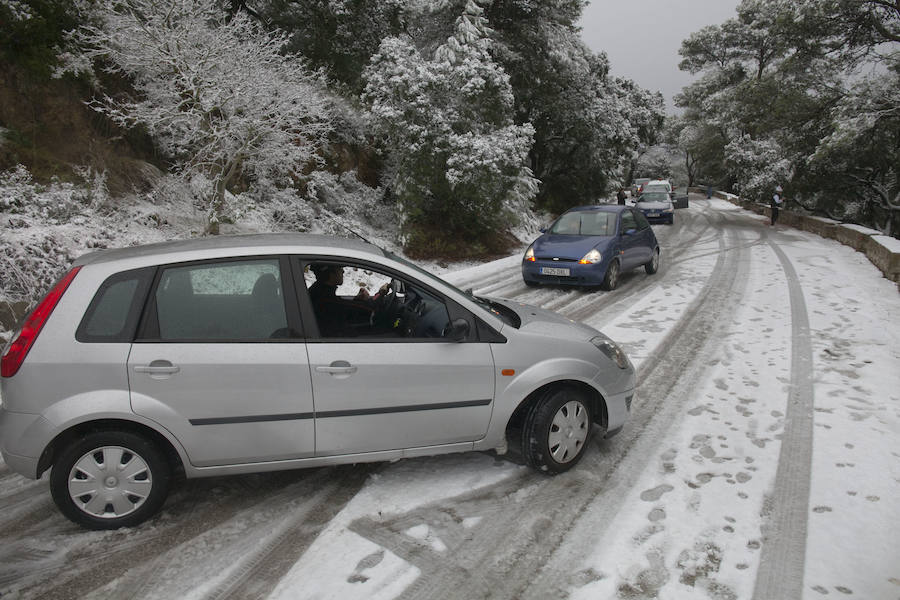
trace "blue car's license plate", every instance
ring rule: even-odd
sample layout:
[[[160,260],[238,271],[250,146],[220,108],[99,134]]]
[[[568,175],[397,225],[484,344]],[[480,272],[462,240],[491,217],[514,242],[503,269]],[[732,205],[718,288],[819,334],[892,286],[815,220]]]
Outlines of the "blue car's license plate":
[[[563,276],[570,276],[570,269],[566,268],[542,267],[541,272],[542,275]]]

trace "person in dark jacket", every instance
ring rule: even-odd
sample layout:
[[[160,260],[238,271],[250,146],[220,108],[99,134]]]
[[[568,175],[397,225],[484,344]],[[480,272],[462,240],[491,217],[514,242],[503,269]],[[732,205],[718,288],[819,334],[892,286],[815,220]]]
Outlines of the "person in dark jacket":
[[[308,290],[322,337],[348,337],[356,334],[352,326],[353,316],[374,311],[372,299],[365,288],[361,288],[355,298],[351,299],[337,295],[337,288],[343,284],[344,274],[342,266],[331,264],[315,264],[310,267],[316,277],[316,281],[310,286]]]
[[[782,188],[779,184],[776,188],[771,201],[771,220],[770,227],[775,225],[779,215],[779,210],[783,203],[783,192]]]
[[[623,188],[620,188],[617,194],[617,200],[619,205],[625,205],[626,203],[626,196],[625,192]]]

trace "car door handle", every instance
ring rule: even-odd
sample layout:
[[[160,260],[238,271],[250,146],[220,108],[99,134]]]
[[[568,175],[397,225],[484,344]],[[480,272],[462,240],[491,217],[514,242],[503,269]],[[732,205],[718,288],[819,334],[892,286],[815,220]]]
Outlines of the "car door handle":
[[[345,361],[335,361],[327,366],[318,366],[314,369],[318,372],[334,375],[348,375],[356,373],[358,369],[356,366],[351,365]]]
[[[154,360],[148,365],[138,365],[134,366],[134,371],[138,373],[144,373],[152,375],[170,375],[180,372],[180,367],[174,365],[170,362],[165,360]]]

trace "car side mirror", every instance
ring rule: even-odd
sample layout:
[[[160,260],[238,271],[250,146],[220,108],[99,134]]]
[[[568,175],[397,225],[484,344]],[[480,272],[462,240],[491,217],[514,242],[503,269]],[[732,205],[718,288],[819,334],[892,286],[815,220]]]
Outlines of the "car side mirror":
[[[444,337],[451,341],[458,342],[462,341],[467,338],[470,329],[468,321],[462,318],[458,318],[453,321],[445,328],[443,336]]]
[[[539,228],[539,232],[541,233],[545,233],[548,229],[548,227],[547,226],[543,226]]]

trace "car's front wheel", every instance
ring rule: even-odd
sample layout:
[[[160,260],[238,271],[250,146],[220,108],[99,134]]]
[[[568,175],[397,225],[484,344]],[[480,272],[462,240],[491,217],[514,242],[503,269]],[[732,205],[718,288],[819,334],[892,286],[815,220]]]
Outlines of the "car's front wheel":
[[[617,287],[620,269],[619,264],[617,260],[612,260],[609,265],[600,287],[605,290],[613,290]]]
[[[530,408],[526,417],[522,434],[522,453],[527,464],[535,469],[557,473],[564,472],[576,464],[584,454],[591,433],[592,421],[591,407],[583,394],[571,388],[558,388],[547,391],[542,398]]]
[[[653,254],[651,261],[645,264],[645,270],[647,274],[654,274],[658,271],[659,265],[660,254],[659,249],[656,249]]]
[[[60,511],[70,520],[89,529],[115,529],[120,527],[137,525],[157,512],[165,500],[169,488],[170,469],[165,457],[156,445],[144,437],[130,432],[100,431],[76,438],[61,450],[52,470],[50,478],[51,494]]]

